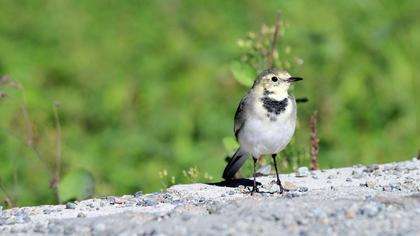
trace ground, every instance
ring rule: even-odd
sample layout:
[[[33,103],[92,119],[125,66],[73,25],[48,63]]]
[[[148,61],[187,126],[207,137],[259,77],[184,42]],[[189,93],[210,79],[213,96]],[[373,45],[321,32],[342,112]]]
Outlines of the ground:
[[[364,166],[360,165],[347,168],[310,171],[302,167],[295,173],[281,175],[282,182],[289,191],[282,194],[277,193],[278,189],[273,176],[258,177],[260,193],[250,195],[248,185],[252,182],[246,179],[229,183],[176,185],[163,192],[148,194],[138,193],[126,196],[97,198],[63,205],[16,208],[0,211],[0,235],[12,234],[23,235],[161,235],[292,235],[420,235],[420,161],[414,159],[409,161],[379,165]]]

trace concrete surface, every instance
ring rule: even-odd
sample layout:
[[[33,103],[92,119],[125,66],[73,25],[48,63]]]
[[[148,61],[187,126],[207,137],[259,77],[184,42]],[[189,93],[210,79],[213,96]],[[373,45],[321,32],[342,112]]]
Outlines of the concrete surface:
[[[244,179],[228,183],[176,185],[161,193],[143,194],[98,198],[63,205],[28,207],[0,210],[0,235],[258,235],[420,235],[420,161],[414,159],[409,161],[381,165],[357,166],[346,168],[315,171],[307,171],[303,168],[294,173],[281,175],[281,180],[289,191],[283,194],[277,194],[278,188],[273,177],[258,177],[260,192],[251,196],[249,192],[252,181]]]

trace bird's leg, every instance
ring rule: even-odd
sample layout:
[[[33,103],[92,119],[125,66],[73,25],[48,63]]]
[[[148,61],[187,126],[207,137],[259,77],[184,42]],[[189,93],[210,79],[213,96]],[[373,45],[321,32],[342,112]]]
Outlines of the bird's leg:
[[[277,154],[272,154],[272,158],[273,160],[276,173],[277,183],[279,185],[280,191],[279,193],[282,194],[284,189],[282,185],[279,177],[277,165],[276,158]]]
[[[251,192],[251,195],[253,195],[253,193],[258,192],[256,181],[256,164],[258,159],[254,157],[253,158],[254,166],[253,171],[253,175],[254,179],[253,184],[253,188]]]

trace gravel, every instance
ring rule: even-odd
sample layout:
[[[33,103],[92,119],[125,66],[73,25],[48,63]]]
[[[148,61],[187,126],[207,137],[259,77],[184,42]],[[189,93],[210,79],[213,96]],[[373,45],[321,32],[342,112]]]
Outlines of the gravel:
[[[348,168],[311,171],[304,167],[298,168],[295,174],[280,175],[286,191],[282,194],[277,193],[279,189],[273,176],[258,177],[260,193],[250,195],[249,190],[250,180],[241,180],[229,187],[222,184],[201,184],[177,185],[170,188],[165,192],[146,194],[140,191],[133,195],[113,196],[91,199],[79,202],[70,202],[64,205],[15,208],[5,210],[0,207],[0,235],[418,235],[420,231],[420,169],[420,161],[414,160],[383,165],[375,164],[366,166],[358,165]]]
[[[377,164],[371,164],[367,166],[366,167],[363,171],[366,172],[374,172],[374,171],[379,169],[379,165]]]

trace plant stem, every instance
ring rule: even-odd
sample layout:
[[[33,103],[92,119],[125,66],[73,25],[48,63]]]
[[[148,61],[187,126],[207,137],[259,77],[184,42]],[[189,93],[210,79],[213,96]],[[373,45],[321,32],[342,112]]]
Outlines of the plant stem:
[[[7,205],[11,207],[15,206],[15,204],[11,197],[11,196],[7,191],[3,185],[1,181],[1,178],[0,180],[0,189],[4,194],[6,197],[6,199],[4,201]]]
[[[24,88],[22,84],[16,82],[17,86],[21,91],[23,100],[23,102],[21,106],[22,111],[25,121],[26,128],[27,132],[27,138],[25,143],[27,144],[34,153],[37,158],[38,158],[40,162],[42,162],[45,167],[50,175],[51,176],[52,176],[52,172],[47,164],[47,163],[44,157],[40,154],[35,145],[33,136],[34,136],[32,124],[30,119],[29,114],[27,107],[27,103]]]
[[[58,203],[62,203],[60,197],[58,193],[58,188],[60,181],[61,168],[62,150],[62,136],[60,118],[59,120],[58,111],[59,104],[58,102],[54,102],[53,107],[56,129],[56,149],[55,168],[54,175],[50,185],[51,187],[55,192]]]
[[[273,64],[274,54],[277,48],[276,46],[277,46],[278,35],[280,27],[281,19],[281,13],[282,12],[278,11],[276,19],[275,28],[273,34],[273,36],[271,46],[271,50],[268,56],[268,66],[267,66],[270,70],[273,66]]]
[[[313,170],[319,169],[318,158],[319,148],[318,143],[319,145],[319,140],[317,134],[317,116],[318,112],[316,111],[314,111],[311,117],[311,122],[310,120],[311,126],[311,160],[310,169]]]

